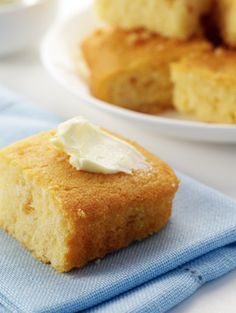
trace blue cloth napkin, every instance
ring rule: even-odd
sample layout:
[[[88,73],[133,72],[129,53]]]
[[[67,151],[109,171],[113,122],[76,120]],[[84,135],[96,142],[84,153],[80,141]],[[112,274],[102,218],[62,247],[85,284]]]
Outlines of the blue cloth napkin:
[[[37,261],[17,242],[2,231],[0,233],[0,312],[85,312],[95,313],[126,312],[143,312],[158,313],[165,312],[188,297],[204,284],[236,268],[236,203],[232,200],[184,175],[178,173],[181,184],[174,203],[174,213],[168,225],[160,233],[110,255],[99,262],[93,262],[82,269],[63,274],[56,273],[52,268]],[[54,127],[61,119],[41,110],[29,105],[25,101],[1,88],[0,93],[0,148],[16,140],[34,133]]]

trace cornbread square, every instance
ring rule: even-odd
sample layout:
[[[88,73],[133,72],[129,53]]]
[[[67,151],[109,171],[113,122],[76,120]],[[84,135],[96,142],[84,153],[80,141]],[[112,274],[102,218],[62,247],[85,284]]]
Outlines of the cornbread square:
[[[236,1],[234,0],[216,0],[216,8],[215,6],[216,17],[221,34],[222,37],[225,43],[232,47],[236,47]]]
[[[170,72],[169,67],[170,63],[178,60],[182,57],[189,54],[212,49],[211,46],[206,40],[199,38],[194,38],[185,42],[173,39],[168,39],[144,30],[130,31],[124,31],[120,29],[101,29],[92,34],[84,40],[81,47],[85,59],[90,71],[90,85],[92,94],[96,97],[109,103],[129,109],[146,113],[157,114],[165,110],[172,108],[172,93],[173,87],[170,78]]]
[[[160,230],[167,222],[170,217],[173,197],[178,187],[178,181],[172,169],[166,164],[136,144],[131,142],[147,159],[151,165],[149,169],[135,171],[131,174],[122,173],[106,175],[79,171],[71,166],[65,153],[55,148],[50,139],[55,135],[55,131],[49,131],[24,140],[10,146],[0,151],[0,226],[19,241],[33,253],[35,257],[46,263],[50,263],[58,271],[64,272],[85,265],[88,261],[105,256],[108,253],[128,245],[135,240],[139,240]]]
[[[96,10],[99,17],[111,25],[128,30],[138,28],[144,28],[153,32],[156,32],[165,37],[181,39],[187,39],[198,32],[200,17],[210,10],[212,2],[212,0],[132,0],[95,0]]]
[[[236,123],[236,67],[236,54],[235,52],[223,50],[219,48],[213,52],[207,52],[186,58],[179,62],[172,65],[172,79],[174,83],[174,104],[178,112],[192,116],[202,121],[207,122],[232,124]]]

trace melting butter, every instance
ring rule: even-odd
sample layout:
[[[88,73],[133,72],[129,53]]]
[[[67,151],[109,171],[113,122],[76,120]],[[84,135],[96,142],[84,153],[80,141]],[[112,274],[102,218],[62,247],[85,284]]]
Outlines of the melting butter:
[[[149,168],[150,164],[146,160],[144,156],[136,149],[131,145],[124,141],[108,133],[97,126],[91,123],[82,117],[78,116],[67,121],[59,125],[57,129],[56,134],[51,140],[51,143],[58,148],[63,150],[70,157],[69,160],[70,164],[78,170],[81,170],[95,173],[112,174],[122,172],[127,173],[131,173],[136,170]]]

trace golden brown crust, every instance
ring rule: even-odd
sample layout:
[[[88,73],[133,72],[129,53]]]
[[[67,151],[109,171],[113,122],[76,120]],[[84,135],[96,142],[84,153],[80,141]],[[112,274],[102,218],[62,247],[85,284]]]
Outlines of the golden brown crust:
[[[155,204],[151,201],[141,205],[138,200],[136,206],[133,202],[134,207],[123,206],[122,207],[118,205],[109,207],[100,214],[96,210],[94,217],[94,219],[85,225],[82,231],[78,230],[74,238],[70,243],[70,252],[67,257],[67,263],[71,266],[73,263],[73,267],[80,267],[89,261],[103,257],[109,253],[128,246],[132,242],[143,239],[161,230],[167,223],[171,215],[172,207],[172,196],[164,199],[161,196],[159,201],[155,201]],[[83,239],[83,244],[78,248],[77,238],[81,236],[82,233]]]
[[[167,62],[171,59],[178,59],[189,53],[195,53],[199,51],[211,49],[211,44],[202,38],[194,38],[191,40],[186,41],[175,39],[169,39],[142,29],[140,29],[133,31],[126,31],[119,29],[108,28],[106,29],[100,29],[96,31],[91,35],[85,39],[81,46],[83,50],[86,61],[95,74],[103,76],[108,74],[112,71],[119,71],[135,67],[141,63],[147,63],[156,66]]]
[[[235,51],[231,50],[227,50],[222,48],[218,48],[213,51],[208,51],[198,54],[190,56],[183,58],[179,65],[173,65],[185,70],[189,69],[195,71],[199,71],[203,72],[204,71],[210,75],[215,75],[215,79],[220,78],[220,75],[224,75],[232,78],[232,80],[236,79],[235,73],[236,69],[236,55]]]
[[[52,192],[56,192],[58,197],[64,204],[65,210],[71,214],[77,210],[78,203],[80,203],[80,207],[86,214],[91,206],[95,211],[97,206],[103,206],[108,202],[114,202],[118,201],[123,205],[138,198],[143,200],[163,193],[167,195],[171,194],[176,187],[176,178],[173,177],[173,172],[168,165],[147,151],[137,144],[133,142],[132,143],[147,159],[152,164],[152,168],[147,171],[137,171],[130,175],[122,173],[107,175],[78,171],[69,164],[67,155],[53,146],[49,141],[54,133],[53,131],[40,134],[19,142],[3,150],[2,153],[23,169],[30,169],[31,175],[37,178],[38,182],[44,184],[45,182]],[[174,187],[171,185],[175,183]]]
[[[205,40],[201,38],[194,38],[188,41],[184,41],[173,39],[168,39],[142,29],[131,31],[126,31],[119,29],[100,29],[83,41],[82,46],[83,54],[91,72],[90,83],[92,93],[98,98],[114,104],[138,111],[155,114],[172,107],[172,85],[170,80],[169,67],[170,63],[178,60],[183,56],[211,49],[211,45]]]
[[[78,171],[69,164],[67,155],[53,146],[49,140],[53,135],[54,131],[40,134],[19,142],[0,151],[0,159],[6,159],[11,166],[15,166],[27,175],[27,179],[33,179],[36,185],[47,189],[55,200],[70,226],[70,233],[67,240],[68,251],[63,265],[56,269],[66,271],[74,267],[78,267],[95,258],[101,257],[112,251],[125,246],[131,242],[145,237],[158,230],[165,225],[170,215],[173,197],[178,187],[178,180],[170,167],[162,161],[135,143],[131,142],[147,159],[153,167],[146,171],[137,171],[130,175],[121,173],[109,175],[91,173]]]

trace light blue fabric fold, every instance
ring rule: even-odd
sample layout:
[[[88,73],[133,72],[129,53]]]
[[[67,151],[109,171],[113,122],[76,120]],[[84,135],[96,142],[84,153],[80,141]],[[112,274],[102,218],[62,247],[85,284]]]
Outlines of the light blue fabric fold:
[[[205,283],[218,277],[236,268],[236,205],[234,201],[178,172],[181,184],[174,203],[174,213],[167,227],[157,234],[141,242],[136,243],[125,249],[119,251],[108,256],[99,262],[94,262],[83,268],[66,274],[56,273],[50,266],[42,264],[34,259],[29,252],[20,246],[17,242],[2,231],[0,233],[0,313],[15,312],[78,312],[82,311],[98,313],[119,312],[126,313],[153,312],[158,313],[165,312],[191,295]],[[50,129],[58,123],[61,119],[28,104],[23,100],[2,88],[0,92],[0,147],[42,130]]]

